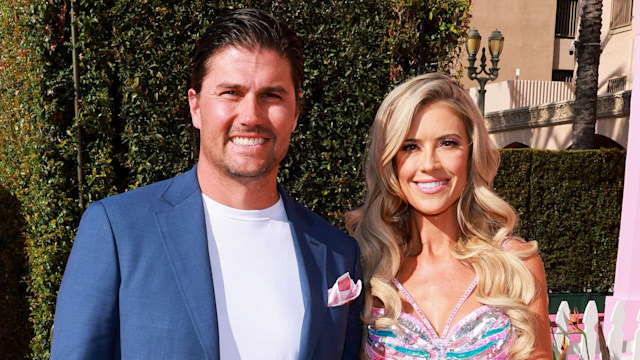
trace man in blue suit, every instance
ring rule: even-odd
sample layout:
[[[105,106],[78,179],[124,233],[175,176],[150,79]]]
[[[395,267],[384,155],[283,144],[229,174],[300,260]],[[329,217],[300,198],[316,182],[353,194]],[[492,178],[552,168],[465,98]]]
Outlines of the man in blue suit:
[[[51,359],[324,359],[357,358],[361,340],[361,323],[358,317],[362,307],[359,254],[356,242],[290,197],[276,182],[278,164],[283,159],[298,118],[303,72],[303,57],[297,37],[292,30],[263,11],[248,9],[231,11],[211,24],[196,47],[189,100],[193,124],[200,132],[199,164],[183,175],[92,203],[84,214],[66,268],[57,303],[51,353]]]

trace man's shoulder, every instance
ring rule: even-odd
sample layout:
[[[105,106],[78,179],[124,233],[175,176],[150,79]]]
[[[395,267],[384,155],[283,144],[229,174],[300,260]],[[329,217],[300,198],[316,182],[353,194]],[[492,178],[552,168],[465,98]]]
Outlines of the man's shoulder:
[[[323,217],[295,199],[285,191],[281,191],[284,197],[287,214],[292,221],[299,224],[303,224],[308,231],[313,234],[314,238],[321,240],[333,246],[336,244],[344,246],[353,247],[357,248],[357,242],[343,231],[330,223]]]
[[[116,207],[121,208],[138,207],[142,206],[147,207],[151,203],[155,201],[164,202],[169,201],[174,193],[178,193],[177,196],[181,195],[180,192],[185,194],[181,196],[186,196],[190,192],[199,191],[194,167],[194,169],[167,179],[133,189],[129,190],[125,192],[107,197],[99,201],[104,207]]]
[[[339,233],[340,235],[347,236],[347,235],[330,223],[323,217],[298,201],[285,191],[282,192],[285,204],[285,208],[290,219],[304,222],[309,227],[320,227],[325,228],[329,231]]]

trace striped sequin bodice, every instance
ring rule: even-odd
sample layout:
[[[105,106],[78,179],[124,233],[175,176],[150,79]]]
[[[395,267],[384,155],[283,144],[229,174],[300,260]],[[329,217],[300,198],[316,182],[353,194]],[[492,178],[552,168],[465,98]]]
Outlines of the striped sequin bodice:
[[[454,309],[441,336],[437,334],[414,300],[401,284],[394,279],[394,283],[406,301],[411,304],[418,317],[402,312],[397,322],[400,328],[394,327],[387,329],[376,329],[370,325],[368,329],[365,350],[370,359],[407,359],[493,359],[502,360],[509,359],[509,351],[516,338],[512,328],[509,317],[499,309],[485,305],[478,308],[466,316],[455,324],[450,323],[460,306],[472,292],[477,283],[477,279],[471,284]],[[384,309],[373,308],[374,315],[381,316]]]

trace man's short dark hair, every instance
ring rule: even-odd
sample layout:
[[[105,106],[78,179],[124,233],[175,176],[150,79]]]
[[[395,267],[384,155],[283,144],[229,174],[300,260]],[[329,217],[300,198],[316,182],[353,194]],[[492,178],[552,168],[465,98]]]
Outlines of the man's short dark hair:
[[[267,12],[255,9],[235,9],[227,12],[215,19],[213,23],[208,27],[198,42],[194,55],[190,87],[199,93],[205,76],[207,72],[207,65],[212,56],[219,50],[228,46],[232,46],[254,50],[266,49],[274,51],[290,61],[293,82],[297,93],[301,91],[304,72],[304,60],[302,50],[296,33],[284,23],[277,20]]]

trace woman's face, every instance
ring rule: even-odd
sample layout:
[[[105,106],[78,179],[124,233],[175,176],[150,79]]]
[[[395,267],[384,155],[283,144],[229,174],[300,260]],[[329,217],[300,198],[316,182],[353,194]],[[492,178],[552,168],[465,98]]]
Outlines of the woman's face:
[[[414,210],[425,216],[435,216],[451,212],[454,217],[456,210],[455,206],[465,186],[467,179],[467,166],[469,154],[469,142],[461,118],[447,106],[441,103],[435,103],[422,108],[412,120],[411,127],[401,148],[395,158],[400,186],[403,193]]]

